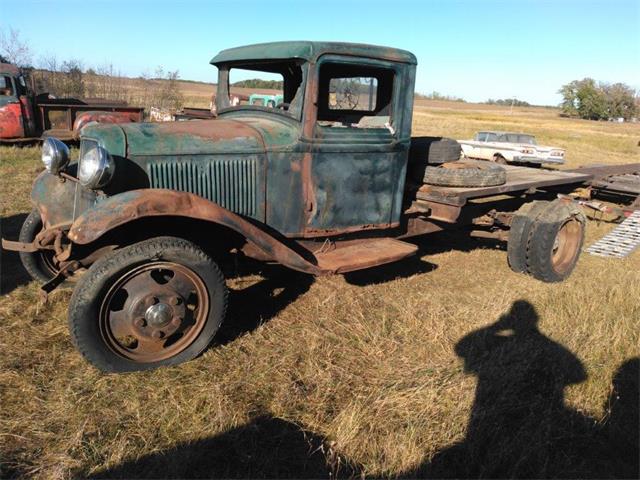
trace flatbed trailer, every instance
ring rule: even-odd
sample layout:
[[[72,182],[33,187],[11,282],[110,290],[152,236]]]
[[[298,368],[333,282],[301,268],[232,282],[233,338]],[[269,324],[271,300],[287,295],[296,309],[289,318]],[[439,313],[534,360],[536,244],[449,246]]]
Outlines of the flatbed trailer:
[[[632,208],[636,209],[640,208],[640,163],[620,165],[597,165],[581,167],[580,168],[565,171],[571,173],[586,174],[591,176],[586,185],[589,188],[591,196],[626,203],[630,203]]]
[[[424,184],[417,189],[416,199],[420,201],[429,201],[458,206],[464,206],[468,200],[495,196],[534,193],[539,190],[563,192],[585,184],[594,178],[593,174],[576,171],[571,172],[558,170],[545,170],[536,168],[508,165],[502,165],[507,174],[507,181],[503,185],[479,187],[444,187]],[[466,163],[480,163],[483,161],[469,161]]]

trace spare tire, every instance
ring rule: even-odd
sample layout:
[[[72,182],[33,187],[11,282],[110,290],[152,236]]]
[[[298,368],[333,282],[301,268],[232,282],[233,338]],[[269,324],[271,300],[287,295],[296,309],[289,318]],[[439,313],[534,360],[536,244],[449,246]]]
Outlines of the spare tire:
[[[426,166],[423,180],[426,184],[455,187],[477,187],[502,185],[506,183],[506,170],[502,167],[493,163],[485,162],[456,161],[456,162],[445,163],[436,167]]]
[[[454,139],[439,137],[428,137],[415,137],[411,139],[409,158],[410,163],[417,165],[423,165],[430,164],[435,165],[459,160],[461,156],[461,145]]]

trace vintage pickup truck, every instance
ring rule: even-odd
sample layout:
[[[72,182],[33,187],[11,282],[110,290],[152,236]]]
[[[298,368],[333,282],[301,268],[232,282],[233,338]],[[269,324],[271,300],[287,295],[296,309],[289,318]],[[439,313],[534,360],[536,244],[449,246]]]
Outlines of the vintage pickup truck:
[[[521,133],[486,131],[477,132],[472,140],[459,140],[464,155],[469,158],[492,161],[502,164],[511,163],[528,164],[534,166],[539,166],[543,164],[564,164],[565,151],[563,148],[538,145],[533,135]]]
[[[0,144],[16,145],[15,144],[35,142],[43,137],[50,136],[67,141],[78,140],[80,129],[90,123],[126,123],[143,121],[144,108],[128,106],[124,103],[116,103],[101,99],[94,99],[90,101],[70,98],[58,99],[50,98],[48,94],[37,95],[32,76],[25,75],[17,66],[0,62]]]
[[[378,266],[415,254],[418,248],[406,239],[448,228],[465,227],[474,235],[509,241],[507,256],[511,268],[549,282],[565,280],[576,264],[583,240],[585,217],[573,202],[558,199],[558,193],[567,193],[592,178],[595,173],[571,173],[459,160],[460,148],[455,141],[411,136],[416,58],[405,50],[356,44],[307,42],[302,41],[252,45],[222,51],[210,61],[219,69],[216,119],[185,122],[93,125],[83,128],[78,162],[71,162],[65,144],[51,137],[44,142],[42,156],[46,170],[36,178],[31,195],[34,209],[25,222],[18,241],[3,240],[3,248],[20,252],[25,267],[47,293],[67,279],[76,281],[67,316],[72,339],[83,356],[100,370],[115,372],[149,369],[193,359],[209,345],[226,315],[227,290],[219,262],[229,255],[244,255],[314,275],[336,274]],[[229,99],[229,72],[235,68],[283,75],[284,99],[276,108],[254,105],[232,105]],[[349,102],[336,101],[336,95],[348,90]]]

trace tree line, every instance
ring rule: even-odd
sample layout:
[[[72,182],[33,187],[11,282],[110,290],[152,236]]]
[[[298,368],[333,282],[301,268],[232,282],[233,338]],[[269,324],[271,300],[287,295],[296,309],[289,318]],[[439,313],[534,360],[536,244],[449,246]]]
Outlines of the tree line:
[[[283,81],[273,80],[253,79],[249,79],[235,82],[230,85],[241,88],[269,89],[276,90],[283,90]]]
[[[617,83],[611,84],[603,82],[597,82],[591,78],[585,78],[581,80],[575,80],[563,86],[559,91],[563,98],[561,105],[562,115],[591,120],[601,120],[622,118],[626,120],[637,117],[640,111],[638,92],[624,83]]]

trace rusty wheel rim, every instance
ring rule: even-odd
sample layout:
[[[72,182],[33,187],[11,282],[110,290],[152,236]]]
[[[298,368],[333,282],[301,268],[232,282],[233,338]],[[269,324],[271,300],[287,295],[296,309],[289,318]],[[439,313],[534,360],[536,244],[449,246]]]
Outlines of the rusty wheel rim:
[[[197,274],[185,266],[171,262],[154,262],[137,267],[118,278],[105,297],[100,307],[99,322],[101,334],[107,346],[114,352],[130,360],[140,363],[152,363],[175,356],[189,347],[202,331],[209,313],[209,298],[205,284]]]
[[[581,226],[580,222],[574,219],[570,219],[563,224],[559,230],[554,241],[552,252],[552,266],[557,273],[563,274],[572,266],[579,250],[581,237]]]

